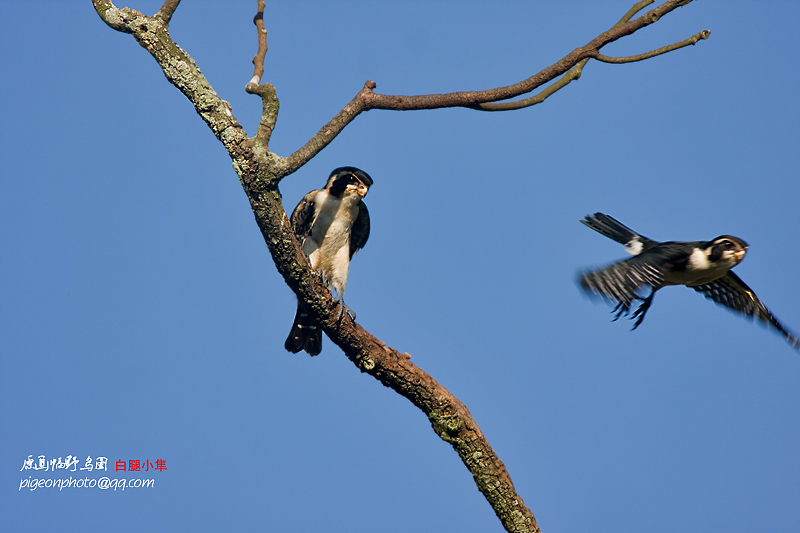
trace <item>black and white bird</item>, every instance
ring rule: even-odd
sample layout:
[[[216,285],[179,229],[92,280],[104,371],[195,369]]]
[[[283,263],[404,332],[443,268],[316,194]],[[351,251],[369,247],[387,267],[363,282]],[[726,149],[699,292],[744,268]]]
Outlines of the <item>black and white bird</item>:
[[[305,195],[291,215],[291,222],[296,236],[313,269],[319,273],[334,294],[334,303],[340,305],[339,318],[345,309],[355,320],[355,313],[344,304],[343,297],[346,286],[350,261],[356,252],[366,245],[370,231],[369,213],[363,199],[374,182],[366,172],[354,167],[341,167],[333,170],[322,190],[314,190]],[[294,322],[285,344],[287,351],[294,353],[304,350],[311,356],[321,353],[322,331],[301,302],[298,307]]]
[[[580,221],[592,229],[624,245],[634,257],[620,261],[602,269],[583,273],[579,281],[583,289],[617,303],[615,320],[629,313],[633,300],[642,300],[642,304],[631,314],[631,319],[635,319],[633,330],[640,325],[658,290],[669,285],[684,285],[702,293],[706,297],[748,317],[753,317],[779,331],[791,345],[800,350],[800,339],[785,328],[762,303],[755,294],[731,269],[741,262],[748,248],[747,242],[729,235],[722,235],[710,241],[682,242],[656,242],[635,232],[610,216],[600,213],[596,213]],[[651,286],[651,293],[646,297],[639,296],[636,291],[645,286]]]

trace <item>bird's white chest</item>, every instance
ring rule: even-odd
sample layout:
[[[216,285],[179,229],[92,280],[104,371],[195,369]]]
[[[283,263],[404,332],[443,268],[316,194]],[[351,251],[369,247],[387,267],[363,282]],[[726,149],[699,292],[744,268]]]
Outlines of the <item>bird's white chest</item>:
[[[695,249],[689,257],[685,271],[681,272],[675,272],[668,276],[667,282],[670,284],[680,284],[690,286],[702,285],[713,281],[719,278],[728,272],[732,267],[736,265],[735,261],[723,259],[713,262],[709,258],[709,250]]]
[[[315,217],[310,234],[306,239],[303,246],[304,251],[308,256],[313,268],[320,270],[328,278],[336,271],[344,270],[345,280],[349,258],[349,250],[351,229],[358,212],[357,199],[341,199],[328,195],[325,191],[321,191],[315,200]]]

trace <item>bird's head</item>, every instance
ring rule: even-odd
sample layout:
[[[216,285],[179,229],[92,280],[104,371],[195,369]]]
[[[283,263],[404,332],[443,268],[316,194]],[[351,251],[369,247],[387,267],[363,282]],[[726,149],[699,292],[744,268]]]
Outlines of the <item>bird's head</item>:
[[[342,198],[345,196],[356,195],[361,198],[365,197],[373,182],[372,178],[365,172],[355,167],[340,167],[333,170],[329,177],[325,188],[335,197]]]
[[[733,236],[728,235],[724,235],[716,238],[708,243],[706,247],[710,249],[709,259],[713,262],[720,262],[731,265],[727,268],[731,268],[741,262],[745,255],[748,249],[748,244],[743,240]]]

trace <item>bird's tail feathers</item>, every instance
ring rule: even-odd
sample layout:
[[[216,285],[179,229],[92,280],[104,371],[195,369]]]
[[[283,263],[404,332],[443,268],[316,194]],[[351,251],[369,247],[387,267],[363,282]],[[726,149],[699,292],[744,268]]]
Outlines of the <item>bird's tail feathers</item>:
[[[643,241],[648,240],[626,226],[612,217],[599,212],[592,215],[588,215],[580,222],[592,229],[613,240],[627,246],[637,238]]]
[[[298,306],[297,312],[292,327],[284,345],[286,350],[292,353],[297,353],[303,350],[312,356],[318,355],[321,351],[322,337],[322,332],[320,326],[316,322],[302,307]]]

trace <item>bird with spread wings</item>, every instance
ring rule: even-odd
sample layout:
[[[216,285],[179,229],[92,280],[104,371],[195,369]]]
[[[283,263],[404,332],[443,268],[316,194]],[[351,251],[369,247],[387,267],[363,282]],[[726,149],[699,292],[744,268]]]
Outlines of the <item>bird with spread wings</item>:
[[[659,242],[640,235],[610,216],[599,212],[585,217],[581,222],[590,228],[624,245],[634,257],[614,263],[602,269],[584,272],[578,281],[584,290],[617,303],[615,320],[624,315],[631,314],[630,318],[635,319],[633,329],[639,327],[652,303],[655,293],[667,285],[684,285],[703,294],[707,298],[747,317],[754,318],[780,332],[793,347],[800,350],[800,339],[779,322],[755,294],[731,269],[741,262],[748,249],[747,242],[727,234],[708,241],[682,242],[671,241]],[[647,285],[651,288],[650,294],[644,298],[637,292]],[[630,309],[634,299],[643,301],[632,314]]]

